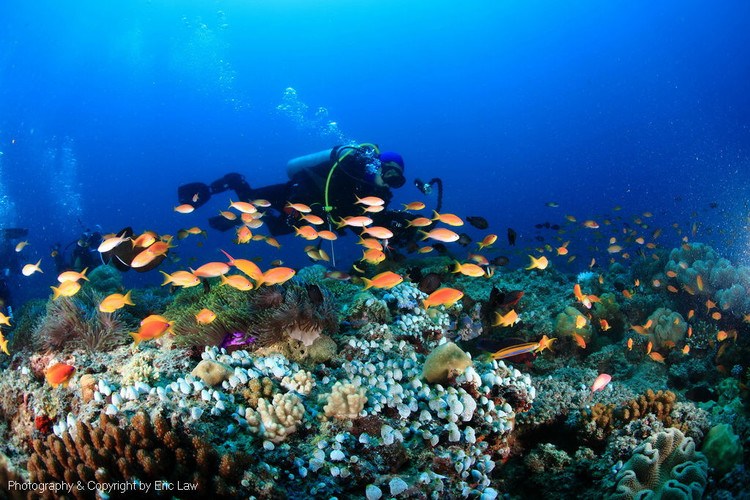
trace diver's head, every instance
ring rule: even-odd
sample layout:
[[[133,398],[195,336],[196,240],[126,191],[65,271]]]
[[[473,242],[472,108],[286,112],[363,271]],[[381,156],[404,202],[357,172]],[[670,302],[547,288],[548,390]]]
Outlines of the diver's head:
[[[406,180],[403,174],[404,170],[404,162],[402,156],[394,152],[386,151],[380,153],[379,157],[381,164],[381,175],[384,183],[393,188],[399,188],[404,185]]]

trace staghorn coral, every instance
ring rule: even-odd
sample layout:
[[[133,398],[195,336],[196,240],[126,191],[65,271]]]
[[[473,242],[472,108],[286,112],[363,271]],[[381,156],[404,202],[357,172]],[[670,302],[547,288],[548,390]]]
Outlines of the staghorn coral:
[[[143,482],[164,481],[195,484],[195,491],[181,491],[181,498],[203,498],[209,494],[236,497],[239,493],[234,483],[238,472],[249,458],[236,452],[220,457],[211,444],[196,436],[190,436],[175,418],[171,421],[159,413],[152,418],[143,411],[134,414],[130,422],[119,422],[103,413],[96,423],[77,422],[73,433],[67,431],[60,437],[53,434],[32,440],[33,451],[27,466],[31,482],[65,481],[76,485],[81,480],[85,485],[90,481],[104,483],[139,480]],[[77,498],[88,498],[91,492],[85,489],[81,491],[74,488],[71,494]],[[55,498],[50,491],[44,498]],[[236,464],[232,468],[226,464]]]
[[[686,438],[678,429],[670,428],[653,435],[635,449],[630,459],[625,463],[615,479],[616,483],[614,491],[607,496],[611,499],[658,498],[691,498],[697,500],[701,498],[707,482],[707,461],[703,454],[695,451],[695,444],[691,438]]]

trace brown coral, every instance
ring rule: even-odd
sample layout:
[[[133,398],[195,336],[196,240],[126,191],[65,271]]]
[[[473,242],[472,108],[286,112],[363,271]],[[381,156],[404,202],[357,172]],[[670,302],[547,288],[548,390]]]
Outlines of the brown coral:
[[[672,391],[661,391],[655,392],[649,389],[646,393],[626,402],[620,406],[612,404],[605,405],[600,403],[595,404],[591,409],[583,411],[584,420],[593,423],[600,434],[604,437],[608,436],[614,430],[623,426],[648,414],[652,414],[668,427],[680,427],[679,422],[673,422],[671,415],[677,397]]]
[[[33,452],[27,466],[32,482],[66,481],[73,484],[93,482],[108,483],[119,481],[167,481],[173,484],[178,482],[195,484],[195,491],[181,491],[181,498],[202,498],[209,494],[236,498],[240,492],[228,482],[249,460],[244,454],[234,454],[230,457],[220,457],[211,444],[196,436],[190,436],[178,422],[172,422],[160,414],[151,419],[145,412],[138,412],[127,425],[123,425],[102,413],[99,421],[92,424],[78,422],[73,436],[68,431],[60,438],[53,434],[33,440]],[[77,498],[90,497],[91,491],[77,491],[73,489],[72,494]],[[232,470],[232,463],[238,469]],[[48,498],[54,498],[50,492]]]

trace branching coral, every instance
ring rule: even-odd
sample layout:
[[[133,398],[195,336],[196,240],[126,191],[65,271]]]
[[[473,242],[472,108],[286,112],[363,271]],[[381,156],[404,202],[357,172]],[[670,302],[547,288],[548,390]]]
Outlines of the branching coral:
[[[102,412],[98,425],[78,422],[73,433],[65,432],[61,438],[53,434],[33,440],[33,452],[28,462],[28,468],[31,482],[46,483],[57,481],[65,481],[72,484],[109,483],[138,480],[142,482],[168,481],[174,484],[178,482],[194,485],[196,490],[180,492],[183,498],[203,498],[208,494],[231,497],[238,496],[238,491],[233,484],[239,471],[248,460],[246,456],[234,453],[220,457],[212,445],[197,436],[190,436],[177,421],[171,421],[158,414],[152,419],[144,412],[138,412],[127,425],[120,425]],[[91,493],[87,490],[76,492],[74,487],[73,492],[83,498]]]
[[[670,391],[661,391],[655,392],[649,389],[646,393],[619,406],[612,404],[605,405],[600,403],[595,404],[591,409],[583,412],[583,420],[592,423],[597,430],[605,436],[609,435],[614,429],[619,428],[632,421],[640,418],[650,413],[655,415],[657,419],[663,422],[667,427],[674,424],[671,414],[676,400],[676,395]]]

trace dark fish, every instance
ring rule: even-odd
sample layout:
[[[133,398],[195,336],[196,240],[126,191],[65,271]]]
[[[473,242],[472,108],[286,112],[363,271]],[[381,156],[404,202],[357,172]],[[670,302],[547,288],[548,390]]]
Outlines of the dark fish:
[[[534,225],[535,228],[540,229],[544,227],[543,224],[539,223]]]
[[[517,234],[515,230],[511,228],[507,228],[507,237],[509,245],[514,246],[516,242]]]
[[[433,247],[439,254],[444,255],[448,253],[448,250],[446,246],[442,243],[437,243],[431,246],[433,246]]]
[[[710,208],[714,209],[718,207],[718,203],[716,202],[711,202],[709,205]]]
[[[509,262],[509,258],[505,256],[498,256],[490,260],[490,263],[496,266],[502,267],[507,265]]]
[[[484,218],[480,216],[468,216],[466,219],[472,226],[478,229],[487,229],[489,226],[488,221]]]
[[[457,243],[462,246],[468,246],[472,241],[471,237],[465,233],[460,233],[459,236]]]
[[[560,229],[560,226],[558,224],[554,224],[550,226],[551,229],[556,231]]]
[[[440,286],[442,282],[442,278],[439,274],[435,273],[428,273],[419,281],[418,285],[418,289],[424,293],[428,294],[428,295],[437,290]]]
[[[497,309],[509,309],[515,307],[523,296],[525,291],[518,290],[503,292],[497,288],[493,287],[490,294],[488,304],[493,311]]]

